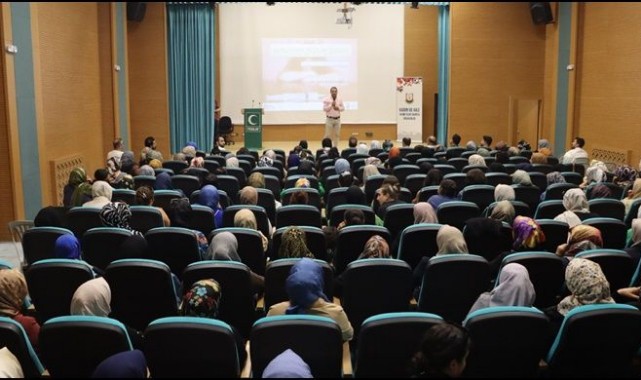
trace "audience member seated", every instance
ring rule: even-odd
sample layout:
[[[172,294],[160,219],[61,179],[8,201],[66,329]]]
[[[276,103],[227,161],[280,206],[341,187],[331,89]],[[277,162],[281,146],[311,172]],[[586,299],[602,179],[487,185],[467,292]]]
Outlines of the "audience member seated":
[[[595,217],[599,217],[598,214],[590,212],[589,205],[585,192],[582,189],[574,188],[566,191],[563,197],[563,205],[566,210],[554,218],[554,220],[562,221],[568,224],[570,229],[573,228],[584,220]]]
[[[427,201],[436,211],[442,203],[456,200],[457,190],[456,182],[450,179],[443,179],[439,186],[438,192],[436,195],[432,195]]]
[[[39,338],[40,326],[34,317],[26,315],[25,306],[25,299],[28,295],[28,290],[26,281],[24,276],[18,269],[0,269],[0,316],[10,318],[19,323],[23,327],[32,346],[37,353],[39,349]]]
[[[154,193],[152,189],[148,186],[140,186],[136,191],[135,198],[137,206],[138,205],[153,206],[154,200]],[[163,220],[163,226],[167,227],[170,226],[170,220],[163,208],[154,206],[155,209],[159,210]]]
[[[84,207],[101,208],[108,203],[110,203],[112,198],[113,189],[109,183],[105,181],[99,180],[94,182],[91,186],[92,200],[86,202],[81,206]]]
[[[86,202],[91,201],[91,185],[88,180],[85,170],[80,167],[75,167],[70,173],[68,181],[63,190],[63,205],[66,207],[82,206]]]
[[[313,253],[307,248],[306,233],[297,227],[291,226],[284,232],[281,238],[281,244],[278,251],[278,258],[304,258],[302,257],[314,258]]]
[[[262,375],[262,378],[313,378],[310,367],[303,359],[290,349],[287,349],[273,359],[265,368]]]
[[[101,362],[94,371],[91,377],[94,378],[149,378],[149,373],[146,358],[141,350],[136,349],[129,351],[124,351],[110,356]]]
[[[461,376],[466,366],[466,361],[471,344],[468,332],[464,328],[459,325],[448,322],[442,322],[434,325],[428,329],[423,338],[419,349],[412,359],[412,367],[408,377],[425,378],[457,378]]]
[[[220,285],[215,279],[201,279],[193,284],[190,290],[185,293],[180,309],[181,315],[195,317],[217,319],[219,310],[218,306],[222,295],[222,290]],[[247,353],[245,347],[245,340],[239,332],[230,324],[236,340],[238,358],[240,368],[244,367],[247,357]]]
[[[230,232],[225,231],[215,234],[213,237],[207,253],[207,259],[212,260],[232,261],[241,262],[242,261],[238,253],[238,242],[236,237]],[[262,290],[264,287],[264,277],[251,271],[250,273],[252,286],[257,292]]]
[[[593,304],[615,303],[611,296],[609,283],[603,273],[599,264],[590,260],[579,258],[573,258],[567,266],[565,273],[565,284],[570,294],[560,301],[558,305],[552,306],[543,310],[550,320],[553,329],[552,336],[556,336],[564,318],[568,312],[578,306]]]
[[[337,322],[342,332],[343,341],[350,341],[353,337],[353,329],[342,307],[331,302],[323,292],[324,284],[322,266],[309,258],[303,258],[293,266],[286,281],[286,290],[290,301],[282,302],[271,306],[267,314],[269,316],[275,315],[296,314],[305,314],[321,316],[330,318]]]
[[[532,307],[536,297],[534,286],[530,280],[528,271],[523,265],[516,263],[510,263],[502,268],[500,274],[499,283],[492,291],[482,293],[478,298],[471,308],[468,314],[480,309],[498,306],[519,306]]]
[[[78,287],[74,293],[71,301],[70,310],[70,315],[109,317],[111,313],[111,291],[108,283],[102,276],[94,279],[87,281]],[[125,325],[133,347],[137,349],[142,349],[143,343],[143,336],[142,332],[136,330],[126,325]]]

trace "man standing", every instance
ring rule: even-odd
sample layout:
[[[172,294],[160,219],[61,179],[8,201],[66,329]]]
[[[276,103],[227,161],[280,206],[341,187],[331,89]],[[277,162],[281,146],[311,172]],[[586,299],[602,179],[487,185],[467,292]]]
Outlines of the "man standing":
[[[588,161],[588,154],[583,148],[585,141],[582,137],[576,137],[572,142],[572,148],[565,153],[560,160],[561,163],[566,165],[575,164],[575,163],[580,164],[587,165]]]
[[[325,137],[328,137],[332,140],[333,146],[338,147],[341,126],[340,117],[341,113],[345,108],[342,98],[337,96],[337,87],[331,87],[330,92],[330,96],[325,98],[323,101],[323,109],[326,114],[325,131]]]

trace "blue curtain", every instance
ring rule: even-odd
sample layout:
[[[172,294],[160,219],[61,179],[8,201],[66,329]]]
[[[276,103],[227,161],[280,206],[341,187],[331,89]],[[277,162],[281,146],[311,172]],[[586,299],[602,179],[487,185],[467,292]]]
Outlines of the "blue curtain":
[[[448,143],[447,139],[448,125],[449,78],[450,34],[450,22],[449,5],[443,5],[439,7],[438,28],[438,43],[439,57],[438,80],[438,107],[437,130],[437,139],[439,144],[444,145]]]
[[[214,120],[214,12],[209,3],[167,3],[169,74],[170,126],[171,152],[179,152],[188,142],[192,141],[196,143],[199,150],[208,151],[212,148]]]

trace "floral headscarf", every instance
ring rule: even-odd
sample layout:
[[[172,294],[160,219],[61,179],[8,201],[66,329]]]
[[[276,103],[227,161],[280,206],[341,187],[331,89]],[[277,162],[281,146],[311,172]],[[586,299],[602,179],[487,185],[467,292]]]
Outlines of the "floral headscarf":
[[[219,309],[219,303],[221,298],[222,292],[220,284],[215,279],[203,279],[194,283],[189,291],[183,296],[182,311],[182,315],[189,316],[211,318],[217,318]]]
[[[390,258],[389,250],[389,246],[387,242],[384,238],[379,235],[372,235],[365,244],[363,252],[359,255],[358,259],[375,258]]]
[[[554,171],[547,174],[546,177],[547,182],[548,186],[552,184],[559,183],[566,183],[565,177],[561,175],[559,171]]]
[[[289,227],[283,234],[281,240],[281,244],[278,251],[278,258],[301,258],[303,257],[314,258],[314,256],[307,247],[306,235],[304,231],[297,227]]]
[[[565,282],[567,287],[571,294],[563,299],[557,306],[557,310],[560,314],[565,316],[569,311],[578,306],[592,304],[615,303],[611,297],[609,284],[598,263],[589,260],[580,258],[575,258],[571,260],[566,269],[565,276]]]

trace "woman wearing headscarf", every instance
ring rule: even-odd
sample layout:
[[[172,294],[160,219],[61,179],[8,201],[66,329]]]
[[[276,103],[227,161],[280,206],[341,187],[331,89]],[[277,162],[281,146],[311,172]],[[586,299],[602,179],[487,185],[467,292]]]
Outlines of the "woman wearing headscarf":
[[[132,229],[129,223],[132,214],[128,204],[121,202],[110,202],[103,207],[99,213],[102,223],[107,227],[112,227],[123,228],[131,231],[135,235],[144,238],[144,236],[141,232]]]
[[[593,160],[590,165],[585,172],[585,176],[583,182],[578,186],[581,188],[586,190],[590,187],[594,185],[599,183],[606,182],[607,176],[607,168],[603,162],[599,161]]]
[[[173,190],[173,186],[171,180],[171,176],[169,173],[165,172],[161,172],[156,176],[156,180],[154,184],[154,190]]]
[[[530,280],[528,271],[523,265],[516,263],[509,263],[501,269],[499,280],[499,284],[495,286],[493,290],[489,292],[485,292],[481,294],[471,308],[468,314],[483,308],[499,306],[519,306],[532,307],[536,297],[534,286]]]
[[[504,184],[499,184],[495,186],[494,194],[495,202],[497,202],[505,200],[510,201],[514,201],[516,197],[515,194],[514,188],[508,185]]]
[[[527,186],[533,186],[533,184],[529,175],[525,170],[516,170],[512,175],[512,182],[514,185]]]
[[[85,282],[77,288],[72,297],[70,307],[70,315],[87,316],[109,317],[111,313],[111,309],[110,305],[111,299],[111,291],[108,283],[103,277],[99,277]],[[133,347],[137,349],[142,349],[143,343],[143,333],[126,325],[124,325],[131,340]]]
[[[281,244],[278,251],[278,258],[301,258],[303,257],[314,258],[313,253],[309,251],[307,246],[306,235],[304,231],[297,227],[291,226],[283,234],[281,238]]]
[[[261,377],[264,378],[313,378],[310,367],[303,359],[290,349],[287,349],[271,360],[265,368]]]
[[[346,171],[351,172],[350,168],[350,164],[349,161],[343,158],[341,158],[336,160],[334,166],[336,173],[336,174],[340,175]]]
[[[641,199],[641,178],[634,179],[634,181],[631,189],[627,192],[626,196],[622,201],[625,207],[625,214],[627,215],[630,211],[632,205],[637,199]]]
[[[172,199],[169,206],[168,215],[170,219],[171,226],[183,228],[188,230],[193,234],[197,241],[201,258],[206,257],[209,246],[207,238],[202,232],[191,227],[192,207],[188,198],[184,197],[182,198]]]
[[[436,239],[438,250],[435,256],[441,256],[449,254],[468,254],[469,252],[466,242],[461,231],[455,227],[448,225],[444,225],[439,228]],[[413,271],[412,280],[414,291],[414,295],[418,297],[418,292],[425,269],[431,257],[423,256]]]
[[[194,283],[189,291],[186,292],[183,298],[181,308],[181,315],[193,317],[207,318],[214,319],[218,319],[220,302],[222,295],[222,289],[219,283],[213,279],[202,279]],[[239,332],[231,325],[230,326],[234,334],[239,362],[240,368],[244,367],[247,357],[247,353],[245,349],[245,340]]]
[[[478,166],[487,167],[485,160],[480,154],[474,154],[469,157],[468,158],[468,165],[474,166]]]
[[[148,373],[147,362],[143,352],[139,349],[120,352],[112,355],[103,360],[96,368],[92,374],[91,378],[149,378]]]
[[[614,301],[611,297],[610,286],[598,263],[590,260],[579,258],[573,258],[565,269],[565,284],[570,294],[561,300],[558,305],[550,307],[544,310],[545,314],[549,317],[555,332],[552,336],[556,335],[564,318],[568,312],[578,306],[595,304],[614,303]]]
[[[377,167],[371,164],[368,164],[363,167],[362,182],[363,180],[362,187],[363,191],[365,189],[365,185],[368,179],[369,178],[375,175],[380,175],[380,173]]]
[[[403,164],[403,159],[401,155],[401,152],[399,147],[393,147],[389,150],[389,154],[388,159],[385,163],[385,167],[386,167],[392,171],[395,166]]]
[[[81,247],[80,243],[77,238],[73,235],[69,234],[65,234],[58,237],[54,244],[54,257],[64,259],[81,260]]]
[[[83,204],[82,207],[86,207],[101,208],[108,203],[110,203],[112,198],[113,189],[109,183],[105,181],[95,181],[91,186],[91,190],[93,199]]]
[[[213,210],[214,216],[214,220],[215,228],[219,228],[222,227],[223,210],[220,204],[220,196],[218,191],[216,187],[212,185],[206,185],[201,188],[198,198],[197,204],[203,205],[208,207]]]
[[[603,247],[603,242],[601,232],[600,230],[592,226],[581,224],[571,228],[568,243],[559,245],[556,250],[556,254],[565,258],[571,258],[582,251],[601,248]]]
[[[547,187],[548,187],[553,184],[560,183],[566,183],[565,177],[561,175],[559,171],[554,171],[547,174],[546,173],[546,177]],[[546,191],[541,192],[540,201],[541,201],[545,200],[547,188],[546,187]]]
[[[379,258],[390,258],[390,251],[389,246],[387,242],[384,238],[379,235],[374,235],[368,239],[364,246],[364,249],[358,257],[358,259]]]
[[[75,167],[70,173],[68,181],[63,190],[63,205],[67,207],[81,206],[86,202],[91,200],[91,186],[88,181],[86,173],[84,169],[80,167]]]
[[[142,175],[155,177],[155,172],[153,168],[149,165],[142,165],[139,169],[138,175]]]
[[[240,166],[238,158],[234,156],[233,156],[226,159],[226,167],[231,168],[239,168]]]
[[[629,254],[633,260],[632,268],[637,268],[638,264],[641,259],[641,219],[637,218],[632,220],[631,227],[631,237],[629,246],[624,250]]]
[[[263,247],[263,251],[266,252],[268,247],[269,242],[267,237],[258,229],[256,218],[252,211],[244,208],[238,211],[234,216],[234,227],[238,227],[247,228],[258,231],[260,233]]]
[[[587,198],[584,191],[582,189],[574,188],[575,189],[570,189],[565,192],[562,203],[566,210],[566,211],[555,217],[554,220],[562,221],[567,223],[571,229],[586,219],[600,216],[597,214],[590,212]]]
[[[352,339],[353,335],[353,329],[342,307],[331,302],[323,292],[324,287],[323,270],[321,266],[313,260],[304,257],[293,266],[286,281],[286,290],[290,301],[282,302],[271,306],[266,316],[281,315],[289,315],[304,314],[328,317],[336,321],[341,329],[343,341],[348,341]]]
[[[208,249],[207,258],[211,260],[231,261],[242,262],[242,261],[238,253],[238,242],[236,236],[230,232],[224,231],[214,235]],[[257,291],[264,287],[264,277],[257,274],[250,270],[250,276],[253,288]]]
[[[502,200],[497,202],[492,211],[489,217],[490,219],[494,219],[503,222],[505,222],[511,225],[515,217],[515,211],[514,207],[510,201],[506,200]]]
[[[13,269],[0,269],[0,316],[11,318],[22,325],[36,353],[39,348],[39,338],[40,326],[34,317],[28,316],[23,313],[25,299],[28,295],[28,290],[25,278],[19,270]]]
[[[538,142],[538,152],[541,153],[547,157],[552,155],[551,146],[548,140],[546,139],[540,139]]]
[[[414,220],[414,224],[425,223],[438,223],[437,215],[432,205],[427,202],[419,202],[414,205],[413,210]]]
[[[490,260],[490,274],[491,278],[495,278],[499,271],[503,260],[507,256],[515,252],[534,251],[540,251],[544,250],[542,246],[546,239],[543,231],[538,223],[532,218],[524,216],[516,216],[512,224],[512,230],[513,240],[511,249],[504,252]]]

